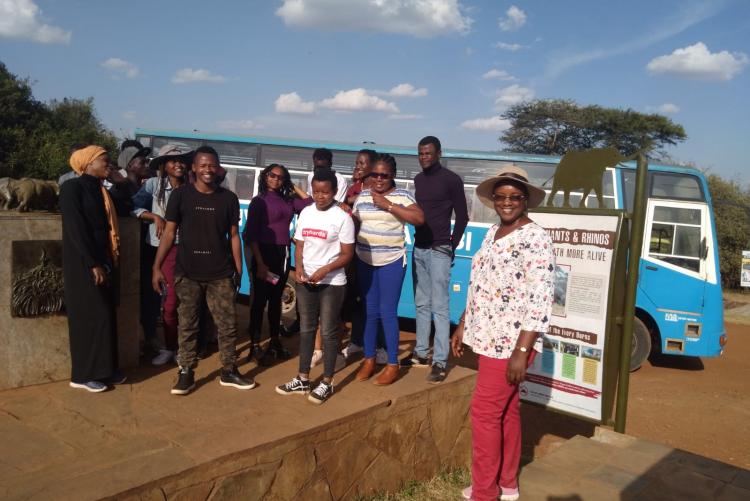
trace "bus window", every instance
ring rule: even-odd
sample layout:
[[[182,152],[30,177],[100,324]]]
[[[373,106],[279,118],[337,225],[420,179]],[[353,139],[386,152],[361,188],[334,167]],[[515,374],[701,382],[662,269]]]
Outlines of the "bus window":
[[[422,172],[422,169],[418,162],[418,157],[411,155],[403,155],[397,154],[393,155],[397,163],[397,178],[413,179],[418,173]]]
[[[333,168],[336,172],[341,174],[348,178],[353,171],[353,168],[356,162],[357,153],[353,152],[338,150],[332,151],[333,157]]]
[[[400,180],[397,179],[395,182],[396,182],[396,187],[401,189],[405,189],[413,192],[413,190],[411,186],[412,184],[410,181]]]
[[[654,197],[676,199],[703,201],[704,197],[697,177],[687,174],[654,172],[652,175],[650,196]]]
[[[258,148],[257,144],[237,142],[215,141],[207,141],[206,144],[214,148],[220,155],[222,162],[241,165],[257,165]]]
[[[474,205],[475,186],[468,186],[464,186],[465,197],[467,205],[467,212],[470,221],[475,221],[472,210]]]
[[[471,199],[470,203],[467,195],[467,205],[471,205],[470,220],[473,222],[486,223],[493,224],[498,222],[499,218],[494,208],[485,206],[478,198],[475,191],[472,189]]]
[[[192,150],[196,149],[204,143],[202,141],[198,140],[179,138],[173,138],[161,136],[154,136],[152,143],[152,157],[158,156],[158,151],[164,146],[168,144],[175,144],[184,146]]]
[[[264,167],[275,163],[283,165],[289,169],[312,170],[312,150],[304,148],[279,146],[273,145],[262,145],[261,152],[262,162]]]
[[[657,206],[654,211],[649,243],[649,255],[655,258],[695,272],[700,272],[701,210],[688,208]]]
[[[255,175],[256,174],[254,170],[244,169],[228,166],[222,166],[227,170],[227,174],[222,186],[234,192],[240,200],[248,200],[252,199],[254,191]]]
[[[306,172],[290,172],[290,178],[292,183],[297,185],[304,191],[310,194],[307,183],[308,173]]]

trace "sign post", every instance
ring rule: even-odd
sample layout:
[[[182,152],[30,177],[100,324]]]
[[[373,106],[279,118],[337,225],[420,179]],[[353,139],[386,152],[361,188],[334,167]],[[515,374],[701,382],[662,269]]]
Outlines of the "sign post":
[[[623,331],[620,353],[620,362],[617,392],[617,400],[614,431],[624,433],[626,424],[630,368],[630,362],[632,351],[633,324],[637,289],[638,274],[643,238],[647,197],[646,187],[647,171],[648,166],[644,155],[639,153],[637,162],[636,179],[636,184],[634,196],[634,208],[630,224],[630,242],[628,258],[629,263],[627,276],[625,300],[622,323]]]
[[[740,283],[741,287],[750,287],[750,251],[742,251],[741,272],[741,278]]]

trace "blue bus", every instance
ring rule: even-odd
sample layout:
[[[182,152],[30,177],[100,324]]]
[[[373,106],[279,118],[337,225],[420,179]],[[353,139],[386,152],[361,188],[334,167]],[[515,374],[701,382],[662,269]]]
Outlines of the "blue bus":
[[[649,164],[648,195],[644,241],[640,263],[631,369],[638,368],[651,352],[675,355],[713,357],[720,355],[726,340],[716,231],[711,200],[706,179],[699,170],[687,167]],[[177,142],[192,148],[208,144],[217,150],[228,173],[224,184],[240,198],[243,226],[250,200],[257,192],[258,173],[272,163],[284,164],[289,170],[293,181],[307,191],[307,175],[312,168],[312,151],[316,148],[332,149],[335,170],[345,176],[351,176],[357,152],[365,147],[393,155],[398,163],[397,186],[413,190],[413,179],[421,170],[418,163],[416,147],[406,147],[288,139],[166,130],[136,129],[136,138],[156,151],[165,144]],[[481,243],[489,227],[498,220],[494,211],[484,206],[475,196],[476,185],[499,170],[502,165],[512,164],[524,167],[534,184],[549,186],[560,157],[444,149],[441,163],[461,176],[464,182],[470,217],[469,225],[458,247],[450,285],[451,322],[457,322],[465,306],[471,258]],[[603,174],[603,206],[632,212],[635,184],[635,162],[626,162],[606,169]],[[398,311],[400,317],[415,318],[411,272],[407,271]],[[289,287],[285,299],[285,309],[293,309],[293,288]],[[583,193],[571,192],[570,203],[577,207]],[[249,294],[248,276],[245,271],[240,293]],[[599,207],[597,197],[586,197],[586,207]],[[407,247],[410,254],[414,230],[408,228]],[[552,201],[554,206],[562,206],[563,194],[559,192]]]

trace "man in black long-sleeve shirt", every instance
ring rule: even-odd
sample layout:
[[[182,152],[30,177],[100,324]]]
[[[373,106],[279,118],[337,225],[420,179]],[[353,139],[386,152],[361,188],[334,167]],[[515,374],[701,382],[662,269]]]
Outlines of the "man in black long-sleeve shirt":
[[[416,201],[425,213],[425,224],[416,229],[413,256],[413,268],[415,288],[417,343],[413,354],[405,360],[411,366],[427,367],[431,327],[434,318],[435,332],[432,368],[427,378],[429,382],[438,383],[444,381],[450,341],[449,326],[449,288],[451,267],[455,249],[459,245],[468,221],[467,205],[462,181],[460,177],[440,164],[441,146],[439,139],[433,136],[428,136],[420,140],[418,148],[419,162],[423,170],[414,179]],[[451,218],[455,211],[455,223],[451,233]]]

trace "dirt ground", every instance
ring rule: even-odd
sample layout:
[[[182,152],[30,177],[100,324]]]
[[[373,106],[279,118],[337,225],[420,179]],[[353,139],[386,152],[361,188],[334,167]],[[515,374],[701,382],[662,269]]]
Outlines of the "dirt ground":
[[[728,342],[723,355],[717,358],[654,356],[637,371],[631,374],[626,433],[635,436],[685,450],[750,470],[750,294],[732,294],[725,298]],[[577,434],[588,436],[593,435],[593,425],[524,405],[524,455],[528,460],[535,455],[542,455],[564,439]]]

